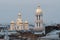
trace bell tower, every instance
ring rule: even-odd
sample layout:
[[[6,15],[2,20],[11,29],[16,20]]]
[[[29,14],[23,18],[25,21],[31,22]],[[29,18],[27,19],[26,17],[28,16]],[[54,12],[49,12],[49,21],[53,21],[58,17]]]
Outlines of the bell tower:
[[[42,17],[43,19],[43,14],[41,9],[39,5],[36,10],[36,13],[35,18],[36,16],[35,25],[35,30],[38,31],[42,31],[43,29],[43,21]]]

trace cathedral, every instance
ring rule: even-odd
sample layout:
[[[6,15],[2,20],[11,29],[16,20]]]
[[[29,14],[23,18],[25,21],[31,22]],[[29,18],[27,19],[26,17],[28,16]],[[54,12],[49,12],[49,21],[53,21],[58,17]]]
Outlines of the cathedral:
[[[18,17],[16,21],[17,22],[11,21],[10,25],[10,29],[11,31],[14,30],[29,30],[28,25],[29,25],[27,20],[24,22],[23,22],[21,13],[18,13]]]
[[[41,32],[45,30],[43,24],[43,14],[42,10],[40,6],[38,6],[35,13],[35,17],[34,21],[35,19],[35,24],[33,29],[34,31],[38,31]],[[10,30],[29,30],[29,24],[27,20],[24,22],[23,22],[21,13],[18,13],[18,17],[16,21],[17,22],[11,21],[10,26]]]

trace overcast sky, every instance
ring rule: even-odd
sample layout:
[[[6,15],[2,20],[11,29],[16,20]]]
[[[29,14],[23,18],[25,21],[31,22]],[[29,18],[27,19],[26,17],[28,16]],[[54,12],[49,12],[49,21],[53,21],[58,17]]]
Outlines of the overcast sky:
[[[30,24],[32,23],[33,24],[34,23],[35,15],[35,11],[39,3],[41,7],[41,8],[43,11],[43,19],[44,23],[48,24],[55,23],[60,23],[60,0],[0,0],[0,23],[10,23],[11,19],[12,20],[16,21],[17,17],[17,16],[19,12],[20,11],[22,15],[23,21],[26,20],[26,16]]]

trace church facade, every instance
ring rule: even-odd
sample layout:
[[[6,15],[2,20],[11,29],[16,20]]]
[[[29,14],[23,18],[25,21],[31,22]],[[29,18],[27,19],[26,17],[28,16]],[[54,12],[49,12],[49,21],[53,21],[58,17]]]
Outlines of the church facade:
[[[28,25],[29,25],[27,20],[24,22],[23,22],[21,13],[18,13],[18,17],[16,21],[17,22],[11,21],[10,25],[10,29],[11,31],[14,30],[29,30]]]

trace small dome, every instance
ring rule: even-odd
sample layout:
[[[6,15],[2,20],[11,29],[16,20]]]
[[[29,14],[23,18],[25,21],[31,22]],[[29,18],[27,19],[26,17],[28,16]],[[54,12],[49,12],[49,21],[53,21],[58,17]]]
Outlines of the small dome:
[[[21,16],[21,13],[18,13],[19,16]]]
[[[25,21],[25,23],[28,23],[28,21]]]
[[[11,21],[11,23],[14,23],[14,21]]]
[[[42,11],[39,5],[37,9],[36,8],[36,13],[41,13]]]

